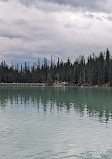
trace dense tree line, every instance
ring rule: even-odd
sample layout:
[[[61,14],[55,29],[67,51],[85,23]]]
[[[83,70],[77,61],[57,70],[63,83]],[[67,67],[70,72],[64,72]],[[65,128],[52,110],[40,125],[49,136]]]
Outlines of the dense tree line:
[[[7,83],[17,82],[24,83],[41,83],[43,82],[52,84],[53,82],[58,81],[65,81],[72,84],[80,85],[84,84],[91,85],[100,85],[107,84],[111,86],[112,86],[112,58],[108,49],[104,53],[102,52],[97,56],[96,57],[94,53],[91,55],[85,60],[84,56],[81,56],[74,61],[76,62],[72,63],[68,58],[66,62],[64,62],[58,58],[58,59],[57,63],[54,63],[51,56],[51,64],[49,65],[47,60],[48,59],[44,58],[44,62],[41,66],[39,58],[38,61],[37,65],[30,66],[25,63],[24,66],[22,65],[19,67],[18,65],[14,66],[13,64],[9,68],[5,61],[2,61],[0,67],[0,82]]]

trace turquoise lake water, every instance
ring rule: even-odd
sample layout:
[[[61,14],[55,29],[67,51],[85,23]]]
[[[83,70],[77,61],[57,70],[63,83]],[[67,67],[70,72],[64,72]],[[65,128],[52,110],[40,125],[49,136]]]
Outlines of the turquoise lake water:
[[[65,87],[55,88],[51,87],[25,88],[18,88],[14,87],[10,88],[1,87],[0,90],[0,159],[112,159],[112,88],[83,88]]]

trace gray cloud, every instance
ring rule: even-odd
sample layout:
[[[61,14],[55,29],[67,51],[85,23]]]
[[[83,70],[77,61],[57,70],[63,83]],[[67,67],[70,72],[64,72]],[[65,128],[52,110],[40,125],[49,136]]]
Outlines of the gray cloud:
[[[94,1],[86,0],[41,0],[43,1],[39,0],[19,0],[21,3],[26,5],[29,6],[33,4],[36,4],[44,2],[46,3],[50,3],[66,6],[70,6],[70,7],[79,9],[83,11],[87,11],[98,12],[112,12],[111,8],[112,8],[111,0],[92,0]]]
[[[15,21],[14,19],[13,24],[23,26],[27,25],[28,27],[28,24],[26,20],[22,19],[18,19],[16,20]]]
[[[55,4],[65,6],[69,6],[73,8],[79,9],[83,11],[101,12],[111,12],[112,4],[111,5],[111,0],[92,0],[94,1],[86,0],[16,0],[14,1],[18,1],[23,4],[27,6],[32,6],[36,5],[37,7],[39,6],[40,8],[40,3],[47,3],[51,3],[55,5]],[[0,0],[1,1],[6,2],[11,0]],[[54,8],[50,8],[51,9],[53,10],[54,9],[54,11],[56,6],[52,7]],[[49,4],[45,4],[47,5]]]
[[[111,29],[111,16],[109,12],[109,5],[107,0],[96,0],[92,1],[88,0],[31,0],[0,0],[0,8],[1,6],[0,13],[0,58],[5,58],[10,62],[19,60],[23,61],[28,60],[30,61],[30,56],[32,59],[32,61],[39,58],[37,57],[43,58],[45,55],[49,60],[52,54],[56,59],[59,55],[60,58],[65,59],[69,57],[73,60],[81,54],[87,55],[94,52],[96,53],[106,49],[107,47],[111,49],[111,43],[112,39],[111,34],[112,30]],[[13,14],[10,13],[12,9]]]
[[[16,39],[14,38],[19,39],[24,39],[28,40],[28,37],[21,35],[16,35],[15,33],[15,35],[11,33],[0,33],[0,37],[2,37],[12,39]]]
[[[61,5],[67,5],[78,8],[83,8],[91,10],[98,10],[100,7],[96,4],[99,4],[97,2],[99,1],[95,0],[93,1],[87,0],[64,0],[58,1],[60,0],[54,0],[53,2]],[[51,2],[53,1],[51,0],[44,0],[46,1]]]
[[[112,21],[112,16],[108,16],[107,19],[110,21]]]

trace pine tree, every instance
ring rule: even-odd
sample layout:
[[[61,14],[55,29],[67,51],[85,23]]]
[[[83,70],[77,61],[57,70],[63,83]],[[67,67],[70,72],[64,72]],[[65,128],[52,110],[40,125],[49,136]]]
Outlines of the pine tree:
[[[47,83],[50,87],[53,83],[53,80],[50,74],[48,74],[47,79]]]

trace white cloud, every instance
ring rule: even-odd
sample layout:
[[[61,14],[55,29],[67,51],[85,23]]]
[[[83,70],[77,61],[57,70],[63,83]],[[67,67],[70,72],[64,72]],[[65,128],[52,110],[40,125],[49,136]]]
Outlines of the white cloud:
[[[95,13],[95,2],[93,6],[94,8],[92,10],[92,4],[89,3],[87,7],[82,1],[76,4],[74,10],[72,5],[67,5],[70,4],[67,0],[66,1],[65,5],[63,0],[63,5],[56,2],[52,4],[50,0],[49,3],[44,0],[42,1],[32,1],[32,6],[30,1],[21,1],[21,3],[17,0],[10,0],[8,1],[0,1],[0,58],[4,58],[7,62],[16,61],[30,61],[31,56],[32,61],[39,57],[46,57],[50,59],[51,54],[57,58],[58,56],[64,59],[69,58],[74,59],[81,54],[85,54],[85,56],[89,55],[89,54],[94,52],[96,53],[102,50],[104,50],[108,47],[111,51],[112,49],[111,43],[112,39],[111,35],[112,29],[112,23],[111,18],[112,14],[105,11],[109,9],[109,4],[103,7],[106,10],[104,11],[100,9],[97,13],[98,7],[103,5],[100,0],[97,8]],[[83,9],[88,8],[87,10],[80,9],[80,5]]]

